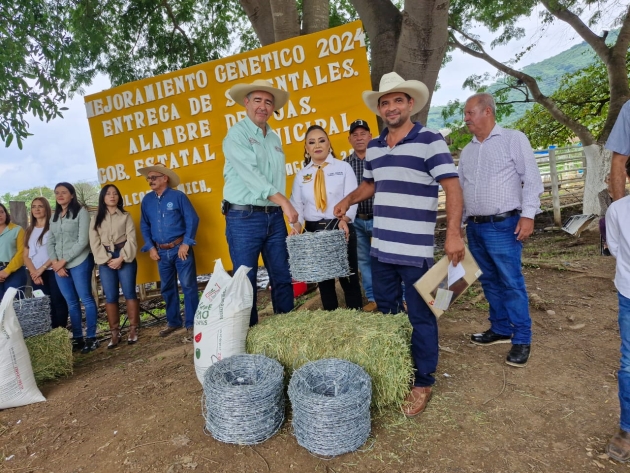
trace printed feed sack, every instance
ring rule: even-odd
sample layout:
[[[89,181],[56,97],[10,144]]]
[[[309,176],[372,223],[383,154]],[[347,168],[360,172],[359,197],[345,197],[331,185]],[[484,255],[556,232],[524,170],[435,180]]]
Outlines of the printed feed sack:
[[[200,300],[198,308],[195,314],[194,327],[194,360],[195,368],[198,379],[202,385],[205,372],[213,363],[236,354],[246,353],[245,347],[253,299],[253,288],[247,276],[248,271],[252,268],[241,266],[231,278],[225,270],[220,259],[215,262],[214,270]]]

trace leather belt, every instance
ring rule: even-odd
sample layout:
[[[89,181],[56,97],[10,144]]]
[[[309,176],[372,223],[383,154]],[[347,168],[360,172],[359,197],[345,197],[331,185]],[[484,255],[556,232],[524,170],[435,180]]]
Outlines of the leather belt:
[[[257,212],[272,213],[276,212],[281,211],[281,207],[277,206],[261,206],[249,205],[229,204],[229,210],[246,211]]]
[[[368,213],[370,214],[356,214],[356,218],[358,218],[362,220],[369,220],[373,219],[373,213]]]
[[[508,218],[513,216],[520,215],[520,211],[517,209],[510,211],[495,215],[485,216],[472,216],[468,217],[468,223],[481,223],[500,222]]]
[[[305,221],[305,231],[312,232],[324,230],[332,230],[338,228],[338,219],[324,219],[317,221]]]
[[[165,244],[157,244],[157,246],[161,249],[171,249],[180,244],[183,242],[184,238],[185,237],[181,236],[180,237],[173,241],[169,243]]]
[[[119,250],[123,248],[127,241],[126,239],[125,241],[114,244],[113,250],[108,246],[107,245],[103,245],[108,252],[112,253],[117,250]]]

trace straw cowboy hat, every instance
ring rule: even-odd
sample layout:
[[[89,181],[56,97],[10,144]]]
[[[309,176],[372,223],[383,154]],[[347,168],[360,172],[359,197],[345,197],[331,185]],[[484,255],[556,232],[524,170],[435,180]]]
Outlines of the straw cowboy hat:
[[[378,106],[379,98],[387,94],[397,92],[405,93],[415,100],[411,113],[413,115],[419,112],[425,105],[428,101],[429,97],[429,91],[426,85],[420,81],[414,80],[405,80],[395,72],[391,72],[383,75],[380,82],[378,91],[364,91],[362,95],[364,101],[367,107],[376,114],[379,115]]]
[[[158,165],[150,166],[138,169],[139,173],[147,178],[149,172],[156,172],[165,175],[169,178],[169,185],[171,188],[175,188],[179,185],[180,181],[179,176],[173,171],[165,166],[161,164],[156,164]]]
[[[268,81],[259,79],[249,84],[242,83],[234,85],[228,92],[232,99],[240,105],[245,106],[244,101],[245,97],[250,93],[256,91],[263,91],[271,94],[274,98],[274,109],[277,110],[283,107],[289,99],[289,92],[273,87]]]

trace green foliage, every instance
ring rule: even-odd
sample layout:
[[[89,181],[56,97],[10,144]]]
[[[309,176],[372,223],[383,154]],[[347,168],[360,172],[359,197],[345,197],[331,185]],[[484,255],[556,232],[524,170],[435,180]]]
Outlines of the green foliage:
[[[43,0],[0,0],[0,138],[8,148],[14,141],[21,150],[24,138],[30,135],[25,115],[32,113],[38,119],[47,121],[60,116],[65,108],[61,107],[68,93],[72,93],[75,87],[83,85],[81,78],[73,78],[72,67],[77,51],[66,27],[68,20],[68,5],[65,0],[54,2]]]
[[[610,94],[607,69],[601,61],[596,62],[581,70],[567,74],[562,77],[558,89],[550,96],[560,109],[569,117],[588,127],[592,134],[599,139],[607,116]],[[546,109],[539,104],[535,104],[532,109],[528,110],[520,119],[515,122],[515,127],[526,133],[534,147],[545,148],[551,145],[563,146],[568,144],[575,139],[574,133],[554,119]],[[630,53],[626,60],[628,75],[630,75]]]
[[[1,196],[0,197],[0,201],[8,207],[9,201],[16,201],[25,202],[28,209],[31,203],[34,198],[42,196],[46,198],[53,207],[55,203],[54,190],[47,187],[36,187],[24,190],[14,195],[8,192]]]
[[[89,182],[81,181],[73,184],[75,188],[76,196],[79,204],[85,207],[94,206],[98,205],[98,199],[101,187],[95,182]]]

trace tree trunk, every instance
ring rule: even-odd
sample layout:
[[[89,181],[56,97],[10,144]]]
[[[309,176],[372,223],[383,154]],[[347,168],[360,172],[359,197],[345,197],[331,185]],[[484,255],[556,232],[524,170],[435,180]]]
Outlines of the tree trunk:
[[[394,70],[405,79],[415,79],[424,82],[430,93],[429,100],[422,110],[412,118],[426,125],[432,95],[434,90],[447,46],[448,36],[448,0],[406,0],[403,14],[402,29],[399,37]]]
[[[277,42],[299,36],[300,32],[298,15],[296,2],[293,0],[269,0],[273,21],[273,25],[275,42]]]
[[[269,0],[240,0],[241,5],[245,11],[262,46],[265,46],[273,43],[275,39],[273,20]]]
[[[611,156],[611,152],[607,150],[600,144],[593,144],[588,146],[583,147],[586,158],[586,175],[583,199],[583,214],[600,214],[600,208],[597,194],[606,187],[604,180],[606,176],[610,171]]]
[[[317,32],[329,28],[330,9],[329,0],[303,0],[303,23],[302,34],[308,34]]]

